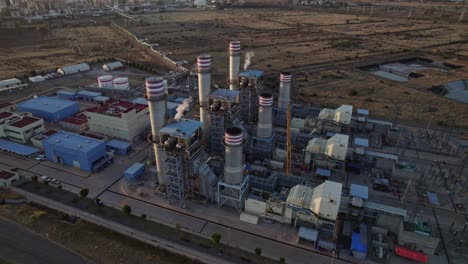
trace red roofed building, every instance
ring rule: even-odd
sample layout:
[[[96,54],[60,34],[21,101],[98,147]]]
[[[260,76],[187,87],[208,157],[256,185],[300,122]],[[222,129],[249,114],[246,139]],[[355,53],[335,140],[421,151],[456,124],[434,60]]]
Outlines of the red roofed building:
[[[45,131],[44,122],[42,119],[22,114],[22,115],[16,113],[10,112],[0,112],[0,137],[5,137],[10,140],[15,141],[21,143],[27,143],[32,137],[41,133]]]
[[[0,170],[0,187],[5,187],[13,185],[19,180],[19,175],[13,172],[5,170]]]
[[[150,125],[149,114],[149,110],[147,105],[137,104],[127,101],[113,100],[93,108],[88,109],[83,112],[87,115],[89,130],[100,134],[122,139],[129,141],[133,140],[144,131]]]

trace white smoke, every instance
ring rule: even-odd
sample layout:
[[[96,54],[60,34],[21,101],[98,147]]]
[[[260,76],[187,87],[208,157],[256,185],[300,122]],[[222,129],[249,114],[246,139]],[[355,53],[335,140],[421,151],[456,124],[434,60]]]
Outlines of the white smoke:
[[[191,104],[193,100],[192,97],[190,97],[185,99],[184,99],[183,103],[178,105],[176,112],[177,112],[174,118],[174,119],[178,121],[179,120],[184,116],[184,112],[188,109],[189,109]]]
[[[250,65],[251,64],[251,60],[255,55],[256,54],[252,51],[248,51],[245,56],[244,66],[244,70],[248,70],[247,69]]]

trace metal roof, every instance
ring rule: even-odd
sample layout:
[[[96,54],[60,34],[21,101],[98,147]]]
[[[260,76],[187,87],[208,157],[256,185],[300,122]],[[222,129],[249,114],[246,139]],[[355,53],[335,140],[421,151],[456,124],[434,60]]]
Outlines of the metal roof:
[[[358,146],[367,147],[369,147],[369,140],[367,139],[359,138],[355,138],[354,144]]]
[[[216,99],[225,101],[229,101],[231,102],[236,100],[240,92],[236,90],[235,90],[220,89],[216,90],[212,93],[209,96],[210,99]]]
[[[9,141],[4,139],[0,139],[0,150],[11,152],[16,154],[25,156],[29,156],[38,152],[39,152],[39,149],[21,144]]]
[[[27,101],[22,102],[17,105],[19,109],[23,108],[27,108],[35,110],[39,110],[45,112],[53,113],[58,112],[64,109],[78,104],[76,102],[57,98],[53,97],[49,97],[41,96],[34,99],[34,98]]]
[[[65,90],[61,90],[57,92],[57,94],[70,95],[75,95],[76,93],[75,91]]]
[[[137,104],[141,104],[148,105],[148,101],[144,98],[142,97],[138,97],[136,98],[131,100],[131,102]]]
[[[136,163],[134,164],[127,169],[126,169],[124,173],[125,175],[129,174],[132,175],[136,173],[143,167],[144,167],[144,164],[142,163]]]
[[[94,92],[83,90],[82,90],[75,93],[79,96],[84,96],[95,97],[103,95],[101,94],[103,93]]]
[[[92,100],[103,102],[109,101],[110,99],[110,97],[104,96],[97,96]]]
[[[260,70],[245,70],[247,71],[243,71],[239,73],[239,76],[242,77],[253,77],[257,78],[263,75],[264,72]]]
[[[48,143],[56,146],[60,146],[64,148],[72,150],[76,152],[88,152],[92,150],[100,145],[104,143],[104,142],[93,138],[80,135],[63,131],[61,131],[49,137],[45,140],[43,144]]]
[[[22,128],[40,121],[42,121],[42,119],[33,117],[25,116],[19,120],[15,122],[8,124],[11,126],[19,128]]]
[[[316,170],[316,174],[320,176],[326,177],[330,177],[331,175],[331,171],[327,169],[317,168]]]
[[[131,148],[131,144],[130,142],[114,139],[108,142],[107,141],[107,146],[118,149],[122,149],[124,150],[129,148],[130,146]]]
[[[298,236],[301,238],[311,241],[316,242],[318,238],[318,230],[314,229],[311,229],[301,226],[299,230]]]
[[[87,71],[91,69],[89,65],[86,63],[80,63],[78,64],[70,65],[59,68],[63,71],[64,74],[70,74],[82,71]]]
[[[202,123],[198,121],[189,119],[181,119],[180,121],[169,124],[164,127],[160,130],[160,133],[163,133],[168,134],[172,136],[186,138],[191,136],[192,135],[201,127]]]
[[[21,80],[20,80],[16,78],[11,78],[13,79],[1,80],[0,81],[0,87],[9,85],[14,84],[21,84]]]
[[[369,111],[366,109],[357,109],[357,114],[361,115],[365,115],[367,116],[369,115]]]
[[[351,184],[350,189],[350,194],[351,196],[360,198],[368,200],[368,187],[363,185],[353,184]]]

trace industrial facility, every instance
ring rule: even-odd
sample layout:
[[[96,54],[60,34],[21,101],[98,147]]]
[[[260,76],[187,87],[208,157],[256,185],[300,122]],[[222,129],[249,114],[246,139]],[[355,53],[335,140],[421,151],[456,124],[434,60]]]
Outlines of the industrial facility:
[[[241,70],[241,41],[232,41],[228,43],[229,71],[225,87],[212,84],[213,58],[209,53],[197,56],[193,74],[188,75],[189,89],[168,88],[168,81],[160,76],[141,75],[139,83],[130,77],[117,76],[116,71],[124,68],[121,62],[103,63],[103,69],[115,75],[92,76],[92,85],[81,86],[77,89],[56,89],[53,96],[36,96],[16,104],[2,104],[0,115],[0,137],[4,138],[2,149],[23,156],[31,156],[43,151],[45,162],[54,163],[104,178],[101,173],[116,160],[120,177],[112,180],[126,196],[138,195],[138,199],[159,199],[180,210],[192,208],[194,204],[204,206],[200,211],[216,210],[238,216],[239,223],[257,225],[276,222],[297,233],[297,244],[333,254],[344,248],[349,249],[349,258],[361,260],[370,258],[384,263],[393,247],[396,255],[411,259],[436,258],[440,248],[440,240],[433,228],[434,224],[418,214],[418,209],[406,204],[409,196],[419,196],[410,184],[422,184],[421,176],[432,172],[432,177],[448,169],[434,160],[430,169],[407,159],[398,152],[402,145],[419,155],[419,151],[444,153],[453,158],[464,152],[463,146],[448,136],[422,129],[398,128],[391,122],[372,119],[368,110],[346,105],[318,108],[294,103],[291,98],[295,91],[294,74],[286,71],[275,73],[275,88],[264,84],[264,71],[246,66]],[[59,68],[58,72],[64,76],[90,70],[86,63]],[[396,196],[405,205],[369,199],[374,192],[383,192],[389,200]],[[3,170],[0,185],[11,185],[17,174]],[[424,196],[434,203],[438,202],[437,194],[429,191]],[[394,245],[390,246],[390,236],[395,236]],[[20,144],[29,144],[35,147],[22,148]]]

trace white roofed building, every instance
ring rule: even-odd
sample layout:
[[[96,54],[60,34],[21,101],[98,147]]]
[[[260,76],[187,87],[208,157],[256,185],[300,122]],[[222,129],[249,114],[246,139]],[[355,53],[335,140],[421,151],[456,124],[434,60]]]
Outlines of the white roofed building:
[[[61,67],[57,69],[57,72],[62,75],[66,75],[75,74],[81,72],[89,71],[92,68],[86,63],[79,63],[81,64],[77,64]]]
[[[311,166],[315,168],[319,167],[324,168],[335,170],[340,170],[344,168],[343,164],[346,158],[348,147],[349,135],[336,134],[328,139],[318,138],[314,138],[310,140],[306,148],[304,162],[307,167]]]

